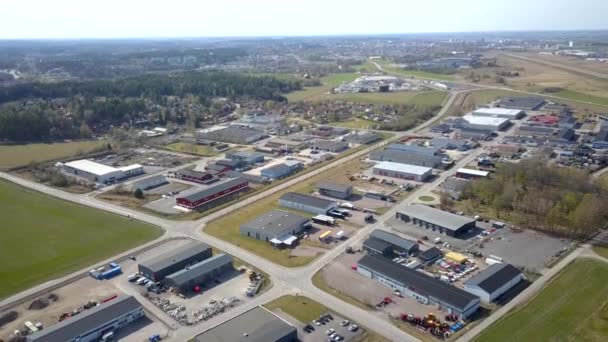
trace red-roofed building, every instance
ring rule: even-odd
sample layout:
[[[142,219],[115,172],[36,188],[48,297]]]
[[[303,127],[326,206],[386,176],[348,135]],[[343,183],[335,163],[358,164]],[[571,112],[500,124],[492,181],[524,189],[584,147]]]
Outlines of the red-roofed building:
[[[550,115],[537,115],[530,118],[529,121],[537,123],[541,125],[548,126],[556,126],[559,122],[560,118],[558,116]]]

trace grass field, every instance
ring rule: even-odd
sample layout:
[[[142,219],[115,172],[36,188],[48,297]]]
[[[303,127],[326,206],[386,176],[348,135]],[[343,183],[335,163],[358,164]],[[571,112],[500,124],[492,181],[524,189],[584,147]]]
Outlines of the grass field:
[[[377,124],[376,122],[359,118],[353,118],[353,119],[345,121],[340,121],[329,123],[329,125],[342,127],[354,129],[367,129]]]
[[[325,76],[320,79],[322,84],[321,86],[309,87],[302,90],[289,93],[286,96],[289,102],[308,101],[322,101],[324,98],[331,89],[336,87],[343,82],[349,82],[354,80],[361,75],[360,74],[354,73],[339,73]]]
[[[527,305],[509,315],[482,333],[475,341],[481,342],[488,341],[604,341],[608,335],[608,285],[608,264],[589,259],[580,259],[569,265],[535,298]]]
[[[281,250],[275,249],[265,242],[243,236],[240,235],[240,226],[266,212],[279,207],[278,202],[279,197],[288,192],[295,192],[310,193],[316,183],[322,180],[348,181],[347,174],[353,174],[360,171],[360,162],[357,160],[352,160],[343,164],[341,168],[335,168],[312,177],[301,183],[289,187],[265,198],[248,205],[231,214],[224,216],[209,223],[205,228],[205,232],[217,237],[230,243],[234,244],[281,265],[289,267],[297,267],[305,265],[309,263],[317,257],[312,257],[290,256],[290,249],[285,249]]]
[[[602,246],[596,245],[592,247],[592,248],[595,253],[603,257],[608,259],[608,246]]]
[[[269,310],[279,309],[294,318],[303,323],[309,323],[324,313],[333,312],[329,308],[305,296],[301,296],[285,295],[263,305],[265,307]],[[366,328],[366,333],[362,338],[357,340],[359,342],[388,342],[388,340],[374,332]],[[339,315],[345,315],[341,313],[335,313]],[[348,315],[343,316],[348,319]]]
[[[556,93],[551,93],[549,94],[570,99],[578,101],[589,102],[600,105],[604,105],[608,106],[608,97],[601,97],[582,93],[574,91],[568,90],[562,90]],[[608,111],[608,108],[605,110]]]
[[[178,152],[187,153],[207,157],[213,156],[219,154],[211,146],[199,145],[191,143],[177,142],[165,146],[165,148]]]
[[[41,162],[75,156],[81,154],[103,149],[107,147],[107,141],[101,140],[93,141],[67,142],[48,144],[43,144],[39,143],[35,144],[19,145],[0,145],[0,169],[3,169],[24,166],[34,162]]]
[[[418,200],[426,202],[431,202],[435,200],[435,198],[431,196],[422,196],[418,197]]]
[[[453,80],[455,79],[453,75],[429,72],[417,70],[409,70],[393,65],[387,60],[376,60],[377,63],[382,66],[386,73],[395,75],[400,76],[413,76],[417,78],[437,80]]]
[[[4,181],[0,181],[0,216],[3,222],[2,237],[0,241],[0,258],[3,266],[0,270],[0,299],[7,296],[48,280],[73,272],[123,251],[137,246],[160,236],[161,232],[158,228],[122,217],[94,209],[53,198]]]

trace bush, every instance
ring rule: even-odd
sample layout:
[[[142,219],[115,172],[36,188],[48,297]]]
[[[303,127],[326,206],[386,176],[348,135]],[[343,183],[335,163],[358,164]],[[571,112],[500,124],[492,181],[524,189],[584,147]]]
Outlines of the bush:
[[[140,189],[136,189],[134,192],[134,197],[139,198],[137,199],[142,199],[144,198],[144,194],[142,190]]]

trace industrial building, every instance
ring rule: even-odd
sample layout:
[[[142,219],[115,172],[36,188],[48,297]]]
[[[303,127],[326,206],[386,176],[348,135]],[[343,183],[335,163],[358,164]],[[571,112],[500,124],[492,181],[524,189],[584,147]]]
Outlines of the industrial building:
[[[304,167],[302,162],[296,161],[291,161],[289,160],[282,163],[276,164],[263,169],[260,171],[260,175],[269,179],[274,180],[284,178],[289,176],[299,171]]]
[[[86,179],[93,182],[106,184],[115,182],[121,179],[127,178],[143,174],[144,172],[143,166],[136,164],[128,166],[116,168],[89,160],[84,159],[69,162],[62,164],[66,173]]]
[[[223,200],[228,200],[237,194],[248,189],[248,181],[242,178],[232,178],[212,185],[205,189],[183,197],[177,197],[176,200],[177,205],[190,209],[201,208],[208,208]]]
[[[138,271],[147,278],[157,282],[161,281],[168,275],[183,269],[187,266],[204,260],[212,256],[212,248],[208,245],[197,241],[193,241],[172,251],[145,261],[140,263],[138,266]]]
[[[234,270],[232,256],[225,254],[218,254],[197,263],[188,265],[183,269],[169,275],[164,278],[163,282],[164,284],[177,290],[181,293],[186,293],[190,290],[192,290],[194,286],[202,284],[215,279],[226,273]]]
[[[316,139],[311,145],[312,149],[322,151],[335,153],[339,153],[344,151],[348,149],[349,145],[346,143],[329,140]]]
[[[478,143],[472,143],[465,139],[456,139],[438,138],[434,138],[428,143],[433,147],[445,150],[450,150],[467,151],[475,147]]]
[[[414,154],[427,155],[427,156],[440,155],[441,153],[441,149],[436,147],[430,147],[415,145],[411,145],[398,143],[394,143],[389,145],[384,149],[405,152],[409,152]]]
[[[379,229],[375,229],[370,233],[370,237],[383,241],[389,244],[393,250],[393,254],[400,255],[408,255],[413,254],[419,251],[419,247],[418,243],[403,238],[399,236],[389,232]]]
[[[475,219],[454,214],[428,206],[420,204],[414,204],[399,209],[396,214],[396,218],[406,222],[410,222],[426,229],[436,230],[449,236],[455,237],[462,234],[468,230],[476,227]]]
[[[289,211],[279,210],[272,210],[240,226],[240,231],[241,235],[272,243],[275,245],[291,245],[297,240],[296,235],[309,228],[311,223],[308,218]]]
[[[300,141],[278,138],[272,138],[265,143],[265,146],[272,149],[292,151],[295,150],[300,150],[306,147],[307,143],[306,141]]]
[[[490,303],[512,288],[525,278],[522,272],[512,265],[503,263],[496,263],[491,265],[487,268],[464,282],[463,286],[464,290],[475,295],[480,297],[483,302]]]
[[[209,182],[213,177],[210,173],[206,172],[197,171],[188,169],[181,169],[174,173],[175,177],[181,180],[185,180],[193,182],[200,183],[204,184]]]
[[[162,175],[154,175],[154,176],[139,180],[131,184],[130,187],[133,190],[146,190],[161,186],[168,183],[166,176]]]
[[[386,149],[372,152],[369,156],[370,160],[392,162],[432,168],[439,168],[443,163],[444,157],[436,155],[421,154],[409,151],[393,150]]]
[[[318,183],[317,183],[316,187],[320,194],[326,196],[342,199],[346,199],[350,197],[353,191],[353,187],[349,185],[336,183],[327,181],[323,181]]]
[[[123,295],[101,304],[70,318],[48,327],[27,337],[25,341],[32,342],[82,342],[99,341],[104,334],[118,330],[136,321],[145,315],[142,305],[132,296]]]
[[[477,170],[464,168],[461,168],[457,170],[456,177],[464,179],[484,178],[488,177],[489,173],[488,171]]]
[[[344,141],[346,142],[365,145],[371,144],[378,141],[382,139],[382,137],[378,134],[374,132],[354,132],[350,134],[349,134],[344,137]]]
[[[467,114],[461,118],[465,121],[460,123],[460,127],[465,128],[479,130],[483,130],[500,131],[506,128],[510,124],[510,120],[505,118],[497,117],[476,116],[471,114]]]
[[[480,298],[477,296],[420,272],[398,264],[377,255],[366,255],[357,262],[357,272],[366,277],[376,280],[382,284],[394,290],[400,291],[402,295],[414,298],[418,301],[430,305],[437,305],[438,309],[450,314],[454,314],[461,318],[466,318],[476,312],[480,305]]]
[[[496,117],[503,118],[511,120],[517,120],[522,118],[525,114],[523,110],[517,109],[512,109],[495,107],[493,108],[481,108],[477,109],[471,113],[475,116]]]
[[[319,214],[324,215],[329,211],[337,207],[338,206],[337,202],[325,199],[303,194],[292,192],[290,192],[283,195],[279,198],[279,204],[284,207],[303,211],[315,214]]]
[[[263,163],[265,159],[264,155],[260,153],[255,152],[239,151],[234,151],[232,152],[228,151],[225,155],[227,159],[240,162],[247,165],[259,163]]]
[[[206,129],[199,130],[197,133],[197,138],[203,140],[213,141],[243,145],[250,144],[262,139],[266,136],[263,131],[238,125],[232,125],[228,126],[217,126]]]
[[[608,129],[602,129],[596,136],[591,146],[595,149],[608,149]]]
[[[373,174],[381,176],[390,177],[409,180],[413,180],[421,182],[425,181],[432,176],[432,169],[428,167],[412,165],[407,164],[384,161],[379,163],[373,167]]]
[[[443,252],[438,248],[436,247],[432,247],[428,249],[419,253],[417,256],[420,261],[424,263],[431,263],[440,258],[443,256]]]
[[[460,128],[455,131],[455,136],[461,139],[484,140],[491,138],[493,134],[493,130],[481,129]]]
[[[392,258],[394,255],[392,245],[387,242],[373,237],[370,237],[364,241],[362,245],[362,249],[369,255],[381,255],[387,258]]]
[[[498,102],[497,107],[516,109],[532,111],[541,109],[546,102],[543,98],[539,97],[505,97]]]
[[[290,324],[263,307],[258,306],[218,325],[217,325],[195,337],[195,342],[298,342],[297,329]]]

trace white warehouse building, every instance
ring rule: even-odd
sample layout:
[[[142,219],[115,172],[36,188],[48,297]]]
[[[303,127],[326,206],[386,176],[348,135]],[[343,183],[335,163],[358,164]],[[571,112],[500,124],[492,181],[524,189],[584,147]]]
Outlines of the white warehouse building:
[[[383,176],[418,181],[422,182],[426,180],[432,176],[432,169],[428,167],[419,166],[407,164],[391,162],[384,161],[379,163],[373,167],[373,174]]]
[[[136,176],[144,173],[143,166],[136,164],[124,167],[116,168],[89,160],[84,159],[69,162],[64,164],[63,165],[64,170],[71,175],[77,176],[93,182],[106,184],[114,182],[120,179]]]
[[[480,108],[471,113],[475,116],[490,117],[498,117],[513,120],[517,120],[522,118],[525,114],[523,110],[515,109],[502,108],[498,107],[491,108]]]
[[[461,118],[466,122],[462,124],[464,128],[478,130],[484,130],[499,131],[504,129],[510,124],[510,120],[505,118],[492,116],[478,116],[471,114],[466,115]]]
[[[515,286],[524,279],[523,273],[518,269],[510,264],[500,263],[496,263],[491,265],[486,269],[464,282],[463,287],[465,291],[480,297],[483,302],[489,303],[493,301]]]

